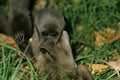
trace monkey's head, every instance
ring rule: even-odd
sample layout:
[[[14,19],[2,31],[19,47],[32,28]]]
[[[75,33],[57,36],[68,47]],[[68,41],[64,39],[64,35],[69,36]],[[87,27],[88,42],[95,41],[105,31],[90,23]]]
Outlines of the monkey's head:
[[[40,42],[41,43],[46,41],[49,42],[47,41],[57,43],[59,41],[59,37],[60,38],[62,33],[65,26],[65,23],[64,18],[59,12],[59,11],[52,9],[44,9],[40,11],[37,16],[35,20],[35,27],[37,31]]]

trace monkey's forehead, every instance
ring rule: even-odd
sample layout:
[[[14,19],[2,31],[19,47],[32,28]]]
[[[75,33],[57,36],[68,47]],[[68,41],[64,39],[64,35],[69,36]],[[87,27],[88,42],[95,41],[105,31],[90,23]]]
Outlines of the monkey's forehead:
[[[57,28],[57,27],[64,28],[65,24],[65,23],[64,19],[57,19],[56,17],[46,16],[43,18],[37,18],[35,22],[36,22],[37,28],[39,26],[43,27],[48,26],[53,26]]]
[[[47,24],[49,25],[41,25],[37,26],[37,27],[40,32],[43,31],[55,31],[60,32],[65,28],[62,26],[58,26],[51,24]]]
[[[55,9],[46,8],[41,10],[40,10],[38,14],[40,16],[50,15],[53,16],[58,17],[62,17],[63,16],[59,11]]]
[[[59,22],[64,21],[64,17],[60,16],[62,17],[57,17],[54,15],[48,14],[46,15],[39,16],[39,15],[35,18],[37,18],[37,21],[56,21],[54,22],[59,21],[61,21]]]
[[[52,20],[57,19],[59,22],[59,20],[64,21],[64,19],[63,15],[58,12],[58,11],[51,9],[44,9],[46,10],[41,10],[40,13],[39,12],[36,18],[39,20],[43,20],[47,19],[48,20]]]

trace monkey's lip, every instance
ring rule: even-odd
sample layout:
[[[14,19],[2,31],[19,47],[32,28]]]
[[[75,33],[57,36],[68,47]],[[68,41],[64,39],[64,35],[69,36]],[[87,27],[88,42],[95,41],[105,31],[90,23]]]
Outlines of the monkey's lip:
[[[40,48],[40,51],[44,54],[46,54],[48,51],[44,48]]]
[[[51,55],[49,51],[48,51],[44,48],[40,48],[40,51],[44,54],[49,54],[54,60],[55,58],[52,54]]]

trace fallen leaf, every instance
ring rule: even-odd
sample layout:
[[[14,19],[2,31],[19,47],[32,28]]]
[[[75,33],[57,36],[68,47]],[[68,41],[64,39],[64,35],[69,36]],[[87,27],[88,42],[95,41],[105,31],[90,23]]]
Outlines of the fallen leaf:
[[[108,28],[106,28],[105,31],[104,37],[107,39],[108,43],[112,43],[117,40],[120,40],[120,32],[115,32],[115,30]]]
[[[117,49],[114,49],[114,53],[115,55],[113,59],[116,60],[120,59],[119,53]]]
[[[4,43],[15,48],[18,48],[16,43],[12,37],[2,34],[0,34],[0,43]],[[0,45],[0,49],[1,51],[1,47]]]
[[[106,28],[105,30],[104,37],[108,39],[110,39],[114,38],[115,34],[115,30],[114,30],[110,28]]]
[[[95,42],[94,42],[97,47],[99,47],[103,46],[105,42],[105,38],[98,32],[94,31],[95,38]]]
[[[115,60],[117,61],[109,61],[109,62],[102,60],[101,61],[105,63],[111,67],[111,69],[115,70],[116,74],[117,72],[118,77],[120,77],[119,70],[120,72],[120,59]]]
[[[92,74],[94,74],[98,75],[104,73],[108,67],[107,65],[99,64],[92,64]],[[90,64],[86,64],[85,66],[86,66],[89,71],[90,69]]]

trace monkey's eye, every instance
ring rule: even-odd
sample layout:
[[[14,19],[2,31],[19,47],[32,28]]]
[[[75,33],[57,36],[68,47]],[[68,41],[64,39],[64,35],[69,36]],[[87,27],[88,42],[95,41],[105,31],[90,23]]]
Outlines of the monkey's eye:
[[[42,31],[44,32],[41,32],[43,36],[48,36],[50,34],[46,31]]]
[[[51,33],[53,37],[59,36],[57,35],[60,34],[56,31],[54,31]]]

